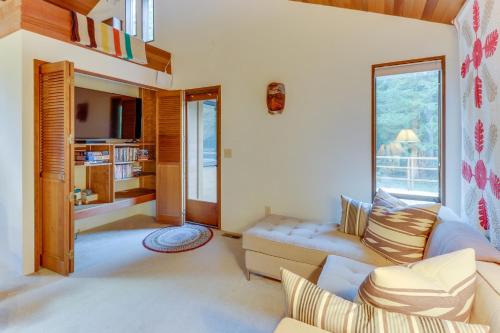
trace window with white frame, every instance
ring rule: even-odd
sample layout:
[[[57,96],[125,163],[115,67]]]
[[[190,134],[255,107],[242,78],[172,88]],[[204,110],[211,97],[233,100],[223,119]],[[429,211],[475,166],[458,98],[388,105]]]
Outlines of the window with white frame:
[[[125,25],[126,33],[131,34],[129,35],[136,36],[137,34],[137,0],[126,0],[125,3]]]
[[[145,42],[150,42],[154,40],[154,0],[142,0],[142,37]]]
[[[442,202],[444,197],[443,143],[444,133],[443,121],[444,117],[444,77],[445,61],[444,57],[433,58],[378,65],[372,67],[373,87],[373,192],[381,188],[390,193],[403,199]]]

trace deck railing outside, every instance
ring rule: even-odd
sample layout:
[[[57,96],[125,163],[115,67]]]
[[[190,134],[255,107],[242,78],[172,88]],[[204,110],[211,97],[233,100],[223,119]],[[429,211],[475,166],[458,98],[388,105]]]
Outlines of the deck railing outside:
[[[386,156],[377,156],[376,170],[378,187],[389,188],[408,193],[424,193],[428,195],[437,195],[439,192],[439,159],[436,157],[420,157]]]

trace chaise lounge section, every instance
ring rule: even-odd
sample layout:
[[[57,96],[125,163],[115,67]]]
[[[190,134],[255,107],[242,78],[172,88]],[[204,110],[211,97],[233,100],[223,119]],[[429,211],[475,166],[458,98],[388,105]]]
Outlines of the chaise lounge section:
[[[337,230],[338,225],[277,215],[270,215],[259,221],[243,234],[243,246],[245,253],[247,276],[250,280],[250,274],[256,274],[279,280],[281,279],[280,268],[285,268],[314,282],[320,287],[345,299],[353,301],[361,284],[374,268],[384,266],[391,266],[395,264],[362,244],[360,237],[346,234]],[[500,332],[500,281],[498,277],[500,273],[500,256],[492,262],[477,261],[478,276],[476,294],[472,308],[471,323],[485,324],[491,326],[491,332]],[[315,333],[324,331],[289,318],[285,318],[276,329],[276,333],[294,332]],[[458,217],[448,207],[442,207],[438,217],[441,222],[460,223]],[[429,243],[433,241],[431,236]]]

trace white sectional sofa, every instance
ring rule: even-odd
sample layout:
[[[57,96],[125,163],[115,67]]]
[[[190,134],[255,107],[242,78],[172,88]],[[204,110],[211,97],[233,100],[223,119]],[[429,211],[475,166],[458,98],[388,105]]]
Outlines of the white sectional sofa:
[[[253,273],[280,280],[280,267],[285,268],[302,276],[316,283],[322,288],[348,300],[354,300],[360,285],[369,273],[376,267],[394,265],[394,264],[362,244],[359,237],[346,234],[336,230],[337,224],[325,223],[275,215],[270,215],[261,220],[254,226],[243,234],[243,247],[245,251],[246,266],[248,277]],[[476,295],[472,311],[471,322],[489,325],[492,333],[500,332],[500,265],[489,262],[477,262],[478,277]],[[274,333],[318,333],[324,331],[289,318],[284,318]],[[443,207],[439,214],[441,220],[458,220],[457,216],[447,208]]]

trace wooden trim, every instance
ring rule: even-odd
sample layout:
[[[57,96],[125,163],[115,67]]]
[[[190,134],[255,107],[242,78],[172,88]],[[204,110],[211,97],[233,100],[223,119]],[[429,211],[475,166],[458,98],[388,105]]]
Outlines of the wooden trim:
[[[40,267],[41,259],[42,234],[41,217],[40,188],[40,66],[47,63],[40,60],[34,60],[34,136],[34,203],[35,207],[34,214],[34,256],[35,260],[34,267],[35,272],[39,271]]]
[[[441,88],[440,92],[441,96],[440,125],[440,132],[439,136],[440,144],[440,151],[439,155],[440,161],[440,195],[439,200],[444,206],[446,203],[446,56],[438,56],[399,61],[385,63],[372,65],[371,82],[371,120],[372,142],[371,146],[372,162],[372,198],[374,198],[376,193],[376,101],[375,78],[375,72],[377,68],[396,66],[418,63],[422,62],[439,61],[441,62]],[[422,197],[411,197],[416,200],[422,199]]]
[[[125,208],[144,203],[156,200],[156,196],[155,193],[151,193],[125,199],[119,199],[112,202],[100,205],[87,209],[83,209],[79,211],[75,211],[75,220],[79,220],[90,217],[109,213]]]
[[[185,150],[185,162],[186,168],[185,172],[187,173],[188,158],[187,149],[187,138],[188,132],[187,113],[188,109],[186,104],[191,101],[197,101],[211,99],[217,99],[217,166],[218,164],[217,173],[217,224],[216,228],[221,229],[222,198],[221,196],[222,192],[221,175],[222,168],[221,159],[221,146],[222,142],[221,137],[221,122],[222,96],[221,85],[216,86],[212,86],[200,88],[189,89],[185,90],[185,105],[184,109],[185,123],[185,143],[186,141]],[[185,180],[185,206],[187,209],[188,193],[188,178],[186,173]]]
[[[441,202],[444,206],[447,204],[446,187],[447,182],[446,181],[446,57],[442,56],[438,58],[441,62],[442,71],[441,72],[441,104],[440,127],[440,170]]]
[[[4,2],[0,0],[0,38],[21,29],[26,30],[80,47],[141,66],[163,72],[172,73],[171,54],[168,52],[146,43],[146,48],[147,64],[140,64],[93,49],[84,46],[71,41],[71,31],[72,25],[71,12],[52,3],[41,0],[8,0]]]

